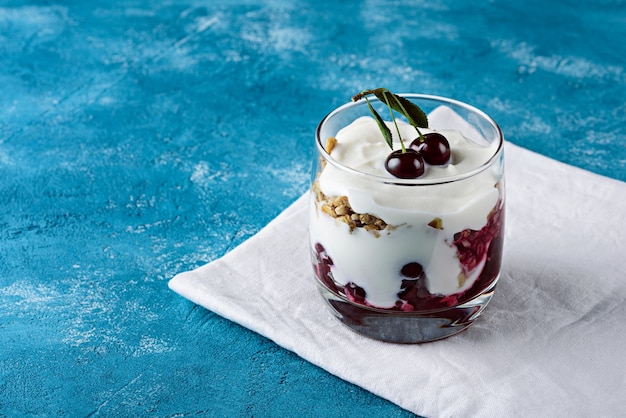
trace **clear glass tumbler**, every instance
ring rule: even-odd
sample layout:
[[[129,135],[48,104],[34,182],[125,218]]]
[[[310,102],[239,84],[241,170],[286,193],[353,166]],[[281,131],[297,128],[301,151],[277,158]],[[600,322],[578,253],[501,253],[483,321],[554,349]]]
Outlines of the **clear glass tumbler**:
[[[465,103],[441,97],[417,94],[401,94],[429,114],[429,129],[462,136],[471,152],[477,151],[481,158],[467,158],[452,146],[451,166],[443,176],[406,179],[368,173],[339,163],[328,149],[341,131],[357,119],[371,114],[365,101],[352,102],[335,109],[322,120],[316,131],[317,156],[314,163],[310,199],[310,247],[314,273],[319,291],[334,315],[352,330],[378,340],[399,343],[418,343],[441,339],[462,331],[476,320],[492,297],[500,275],[504,235],[505,193],[504,178],[503,135],[496,122],[483,112]],[[385,105],[376,99],[369,100],[380,115],[390,114]]]

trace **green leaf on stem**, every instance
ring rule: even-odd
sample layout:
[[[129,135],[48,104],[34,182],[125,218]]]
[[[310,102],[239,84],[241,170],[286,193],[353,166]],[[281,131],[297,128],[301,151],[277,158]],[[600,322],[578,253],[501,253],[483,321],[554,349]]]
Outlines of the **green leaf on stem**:
[[[386,142],[392,150],[393,148],[393,141],[391,132],[381,117],[371,105],[368,99],[365,98],[370,111],[374,118]]]
[[[407,99],[392,93],[386,89],[376,89],[371,91],[381,102],[386,103],[388,102],[392,109],[393,109],[405,116],[411,125],[417,128],[428,128],[428,120],[426,115],[422,110],[422,109]]]
[[[419,128],[428,128],[428,119],[426,114],[420,107],[403,97],[395,94],[385,88],[375,88],[377,89],[364,90],[356,94],[351,99],[355,102],[359,100],[365,99],[372,115],[373,115],[385,140],[392,150],[393,148],[393,141],[391,133],[378,113],[373,108],[367,98],[368,95],[373,95],[377,98],[389,108],[390,114],[396,128],[402,148],[402,153],[406,151],[393,111],[395,110],[404,116],[407,120],[416,130],[421,141],[425,140]]]

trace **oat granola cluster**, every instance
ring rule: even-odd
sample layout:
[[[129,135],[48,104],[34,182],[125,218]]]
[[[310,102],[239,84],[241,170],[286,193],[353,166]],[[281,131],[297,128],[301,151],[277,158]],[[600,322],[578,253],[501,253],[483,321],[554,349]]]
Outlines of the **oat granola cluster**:
[[[348,200],[347,196],[334,196],[328,197],[320,190],[318,182],[316,180],[313,185],[313,192],[315,193],[317,205],[321,205],[321,211],[326,214],[348,225],[351,232],[356,228],[363,228],[377,236],[381,236],[379,232],[386,228],[391,229],[391,225],[387,225],[383,220],[373,215],[367,213],[363,214],[353,211]],[[326,143],[325,149],[330,154],[337,143],[336,138],[329,137]],[[324,167],[325,160],[322,164]]]
[[[321,205],[321,211],[326,214],[348,225],[352,231],[356,228],[363,228],[368,231],[373,233],[378,236],[380,232],[389,226],[381,219],[373,215],[367,213],[363,214],[357,213],[353,211],[346,196],[337,196],[327,197],[319,188],[317,181],[313,184],[313,190],[315,194],[318,205]]]

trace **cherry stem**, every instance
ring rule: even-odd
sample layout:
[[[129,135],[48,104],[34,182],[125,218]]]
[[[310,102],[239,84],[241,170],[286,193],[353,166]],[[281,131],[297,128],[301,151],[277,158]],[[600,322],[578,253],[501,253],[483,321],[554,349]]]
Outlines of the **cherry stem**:
[[[406,149],[399,130],[392,108],[389,102],[388,96],[390,95],[401,110],[400,113],[408,119],[409,123],[416,129],[420,143],[424,143],[425,139],[417,124],[403,105],[393,93],[387,88],[378,88],[371,90],[363,90],[352,97],[352,101],[357,101],[364,98],[369,103],[367,96],[378,93],[382,95],[389,110],[391,117],[396,129],[401,144],[402,152],[405,153]]]
[[[394,115],[393,110],[389,102],[388,96],[386,93],[389,91],[385,89],[383,92],[383,97],[385,98],[385,102],[388,108],[393,122],[401,145],[402,153],[406,153],[406,149],[403,141],[401,135],[396,119]]]
[[[396,96],[392,95],[392,96],[397,104],[402,110],[401,114],[402,113],[416,130],[418,134],[420,141],[420,142],[424,142],[425,140],[420,130],[417,126],[417,124],[411,117],[409,113],[402,104],[397,98]],[[389,107],[389,108],[391,112],[391,107]],[[386,104],[389,106],[389,103]],[[387,95],[385,95],[386,99]],[[394,122],[395,124],[395,120],[394,118]]]

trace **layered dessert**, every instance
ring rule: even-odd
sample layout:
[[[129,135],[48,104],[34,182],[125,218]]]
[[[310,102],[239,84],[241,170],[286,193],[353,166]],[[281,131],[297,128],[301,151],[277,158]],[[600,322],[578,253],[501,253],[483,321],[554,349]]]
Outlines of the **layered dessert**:
[[[434,109],[429,116],[429,120],[437,120],[437,128],[424,128],[400,119],[384,120],[377,115],[358,117],[333,135],[326,138],[312,189],[310,204],[310,237],[314,270],[319,283],[329,292],[356,305],[387,311],[412,312],[434,312],[463,304],[473,299],[494,285],[499,275],[502,256],[504,212],[504,193],[501,163],[494,163],[502,145],[500,141],[481,141],[479,131],[470,138],[463,119],[448,107]],[[439,153],[446,157],[435,160],[411,156],[408,170],[398,168],[397,159],[416,149],[418,154],[424,154],[425,138],[438,135],[446,139]],[[386,141],[381,139],[381,130],[386,129],[392,136]]]

